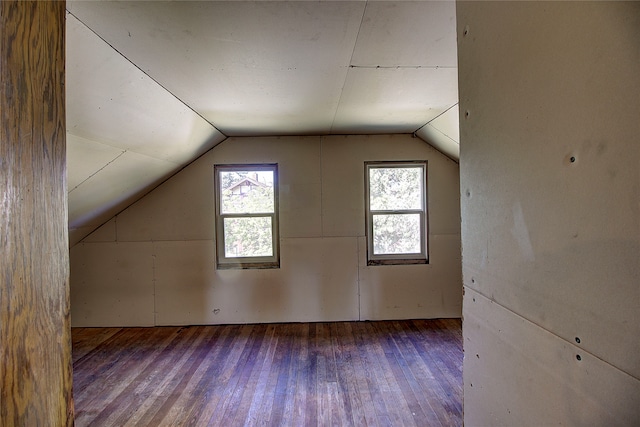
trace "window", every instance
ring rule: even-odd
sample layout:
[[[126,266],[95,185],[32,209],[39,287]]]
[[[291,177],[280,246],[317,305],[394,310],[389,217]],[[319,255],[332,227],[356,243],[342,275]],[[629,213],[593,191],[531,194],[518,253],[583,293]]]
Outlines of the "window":
[[[262,165],[218,165],[214,166],[215,176],[216,216],[216,248],[218,268],[279,268],[278,207],[277,164],[264,164]]]
[[[427,204],[426,189],[427,161],[409,162],[365,162],[366,200],[366,225],[368,265],[393,264],[419,264],[428,262],[427,239]]]

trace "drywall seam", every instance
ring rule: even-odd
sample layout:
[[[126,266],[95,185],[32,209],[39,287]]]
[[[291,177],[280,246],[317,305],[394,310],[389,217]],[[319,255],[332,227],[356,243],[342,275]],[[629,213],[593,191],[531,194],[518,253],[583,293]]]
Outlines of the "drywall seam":
[[[557,338],[575,347],[575,343],[563,337],[544,327],[532,320],[514,311],[508,307],[500,303],[496,299],[485,294],[476,289],[466,286],[463,286],[465,292],[470,291],[488,300],[517,317],[543,330]],[[588,354],[592,357],[599,360],[605,364],[622,373],[636,380],[640,381],[640,379],[632,374],[612,364],[606,360],[592,353],[585,348],[577,346],[581,351]],[[463,316],[464,314],[464,308],[463,310]]]

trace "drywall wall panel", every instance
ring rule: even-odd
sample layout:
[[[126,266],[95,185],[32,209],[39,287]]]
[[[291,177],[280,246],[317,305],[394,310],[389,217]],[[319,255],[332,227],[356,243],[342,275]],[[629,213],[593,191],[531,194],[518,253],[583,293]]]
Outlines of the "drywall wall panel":
[[[69,240],[68,244],[69,248],[73,247],[73,246],[87,237],[95,230],[95,226],[89,226],[87,227],[83,227],[69,228],[69,236],[68,240]]]
[[[132,151],[157,159],[182,165],[203,153],[225,138],[217,129],[155,80],[118,50],[114,48],[85,23],[68,12],[67,17],[67,110],[68,130],[76,136],[102,142],[125,151]]]
[[[459,167],[453,160],[439,154],[437,156],[429,155],[428,162],[428,181],[427,185],[428,197],[429,235],[447,235],[454,234],[459,236],[461,227],[460,206]]]
[[[456,161],[459,161],[459,110],[457,102],[456,104],[440,115],[426,124],[415,132],[415,135],[421,138],[449,157]]]
[[[153,184],[176,169],[177,165],[172,163],[132,152],[124,152],[79,185],[68,192],[70,227],[94,225],[97,227],[112,217],[114,213],[130,204],[132,199],[139,197]]]
[[[98,228],[85,238],[84,242],[88,243],[105,242],[114,242],[117,240],[116,219],[115,217]]]
[[[464,364],[464,403],[465,413],[473,414],[473,425],[491,426],[524,425],[539,426],[562,425],[597,426],[627,426],[636,425],[640,419],[640,407],[637,400],[640,395],[640,380],[624,372],[586,351],[580,343],[566,341],[498,304],[472,289],[465,287],[463,332],[465,353]]]
[[[449,1],[404,2],[390,1],[375,1],[367,3],[351,62],[353,66],[377,67],[394,66],[414,67],[423,66],[455,68],[457,63],[456,50],[455,15],[455,2]]]
[[[261,1],[139,2],[83,2],[70,2],[69,9],[119,52],[143,69],[151,78],[201,114],[227,135],[246,135],[248,127],[260,134],[279,134],[286,128],[292,133],[321,132],[329,128],[339,102],[348,63],[351,57],[366,4],[362,2],[268,2]]]
[[[367,67],[351,67],[348,72],[341,98],[331,129],[331,134],[350,133],[373,134],[384,129],[386,133],[414,131],[435,118],[458,101],[457,82],[457,68],[421,67],[389,67],[385,68]]]
[[[381,135],[379,136],[337,136],[323,137],[322,152],[322,210],[323,230],[324,236],[365,236],[364,204],[364,165],[364,161],[399,160],[428,160],[428,177],[429,221],[430,233],[438,234],[459,232],[460,226],[458,177],[458,165],[421,140],[410,135]]]
[[[214,205],[213,169],[215,164],[237,164],[278,163],[280,204],[280,237],[305,237],[320,236],[320,154],[319,137],[274,137],[269,138],[230,138],[177,174],[146,197],[130,207],[118,216],[118,237],[122,240],[138,241],[149,240],[172,240],[213,239]]]
[[[640,37],[640,5],[615,3],[557,4],[548,8],[535,3],[510,3],[493,7],[464,6],[460,17],[469,29],[460,46],[461,61],[468,65],[461,74],[463,110],[471,111],[462,128],[467,140],[463,190],[463,232],[466,237],[464,276],[476,279],[467,285],[568,340],[581,333],[588,350],[640,378],[640,340],[627,341],[628,336],[640,336],[640,215],[640,146],[637,142],[640,123],[635,117],[640,109],[640,55],[634,34]],[[614,69],[600,59],[601,53],[617,60]],[[506,33],[513,34],[509,44],[493,44]],[[511,24],[494,25],[494,20],[509,15]],[[477,75],[492,73],[494,79],[478,80]],[[584,26],[595,30],[583,33],[578,30]],[[515,23],[526,19],[525,29]],[[529,47],[535,34],[535,48]],[[487,52],[481,59],[478,52]],[[524,81],[518,76],[529,75]]]
[[[322,236],[320,211],[321,173],[320,165],[321,137],[261,137],[259,138],[230,138],[222,145],[214,151],[212,159],[214,163],[222,164],[247,163],[278,163],[280,232],[282,238],[299,237],[318,237]]]
[[[358,242],[359,256],[359,274],[360,310],[361,320],[401,319],[410,318],[456,318],[461,316],[462,296],[462,283],[460,267],[460,235],[439,235],[430,237],[429,242],[431,257],[430,264],[385,266],[367,266],[366,253],[366,238],[360,237]]]
[[[73,326],[94,327],[119,326],[154,326],[153,267],[152,242],[115,242],[113,243],[80,243],[71,248],[71,317]]]
[[[617,398],[617,405],[610,405],[612,396],[589,389],[599,383],[583,376],[572,382],[568,404],[580,407],[586,395],[590,400],[586,414],[569,414],[566,409],[548,408],[559,382],[543,380],[532,387],[505,375],[503,365],[515,364],[497,345],[485,347],[486,357],[496,360],[496,364],[465,364],[465,377],[496,378],[486,400],[466,402],[473,391],[465,379],[465,424],[480,425],[503,409],[501,401],[510,401],[518,408],[510,425],[561,424],[588,415],[584,424],[607,425],[604,409],[611,406],[624,418],[611,417],[613,424],[625,425],[625,414],[634,414],[631,419],[637,424],[638,399],[628,400],[628,377],[640,378],[640,307],[640,147],[638,143],[640,93],[640,4],[636,2],[458,2],[461,132],[460,167],[464,285],[492,301],[491,305],[472,305],[465,299],[464,318],[476,319],[478,339],[496,343],[487,321],[503,309],[529,322],[513,324],[514,336],[551,335],[553,339],[539,341],[539,351],[554,354],[559,348],[554,342],[575,343],[578,336],[583,359],[594,358],[625,375],[609,374],[605,390]],[[521,356],[520,363],[529,378],[541,378],[556,370],[554,357],[528,364]],[[512,352],[528,358],[529,342],[505,339]]]
[[[213,168],[210,164],[211,152],[208,152],[190,165],[180,171],[144,197],[117,215],[117,235],[119,241],[185,240],[213,239],[214,220],[213,179]]]
[[[157,319],[157,325],[240,323],[353,320],[358,319],[357,266],[357,251],[355,238],[307,239],[283,239],[281,246],[282,265],[280,269],[236,270],[215,270],[213,241],[167,242],[154,242],[154,273]]]
[[[127,275],[127,267],[118,265],[119,252],[107,250],[114,244],[145,243],[153,245],[148,255],[152,262],[153,299],[156,313],[155,325],[262,322],[353,320],[360,319],[359,296],[366,296],[366,318],[458,317],[461,304],[458,166],[421,140],[407,135],[381,136],[230,138],[175,175],[85,239],[86,243],[72,252],[72,265],[87,258],[98,265],[111,265],[110,277],[84,281],[85,292],[92,295],[121,275]],[[215,164],[248,164],[261,162],[279,164],[280,190],[281,268],[268,270],[217,270],[215,265],[213,168]],[[364,248],[364,160],[395,160],[428,159],[429,165],[430,230],[429,266],[383,266],[367,269]],[[400,279],[402,292],[394,292],[389,303],[380,298]],[[358,293],[359,278],[363,273],[372,291],[366,295]],[[75,254],[102,245],[106,248],[80,256]],[[422,298],[422,308],[414,304],[416,295]],[[146,270],[148,261],[145,257],[140,267]],[[100,299],[92,299],[90,304],[101,305]]]
[[[69,192],[88,179],[109,163],[114,160],[126,150],[118,148],[71,134],[72,133],[66,133],[67,141],[67,187]]]

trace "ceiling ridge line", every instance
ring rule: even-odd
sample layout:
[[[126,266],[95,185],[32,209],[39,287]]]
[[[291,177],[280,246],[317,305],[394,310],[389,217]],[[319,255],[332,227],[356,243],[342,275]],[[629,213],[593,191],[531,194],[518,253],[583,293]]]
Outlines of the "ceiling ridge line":
[[[346,84],[349,73],[349,68],[351,68],[351,64],[353,59],[356,47],[358,44],[358,40],[360,36],[361,31],[369,0],[366,0],[365,3],[362,14],[361,19],[355,39],[351,54],[349,61],[349,65],[347,68],[338,100],[334,113],[331,125],[329,129],[329,133],[333,134],[335,122],[337,115],[338,111],[340,107]]]
[[[206,118],[184,101],[146,72],[105,39],[74,14],[70,10],[66,9],[67,14],[72,16],[86,28],[90,31],[97,37],[105,43],[127,61],[151,80],[181,103],[183,105],[211,126],[216,131],[226,138],[229,138],[226,134],[216,127],[216,125]]]

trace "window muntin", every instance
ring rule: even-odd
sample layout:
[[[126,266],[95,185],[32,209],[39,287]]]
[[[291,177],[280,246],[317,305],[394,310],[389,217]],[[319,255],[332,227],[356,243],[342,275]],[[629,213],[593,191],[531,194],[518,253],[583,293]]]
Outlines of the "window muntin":
[[[428,259],[426,235],[427,228],[426,161],[410,162],[369,162],[365,163],[366,205],[366,221],[368,256],[368,265],[385,264],[427,263]]]
[[[279,267],[278,222],[277,206],[278,202],[277,181],[277,164],[263,164],[259,165],[215,165],[216,225],[216,247],[218,268],[270,268]]]

